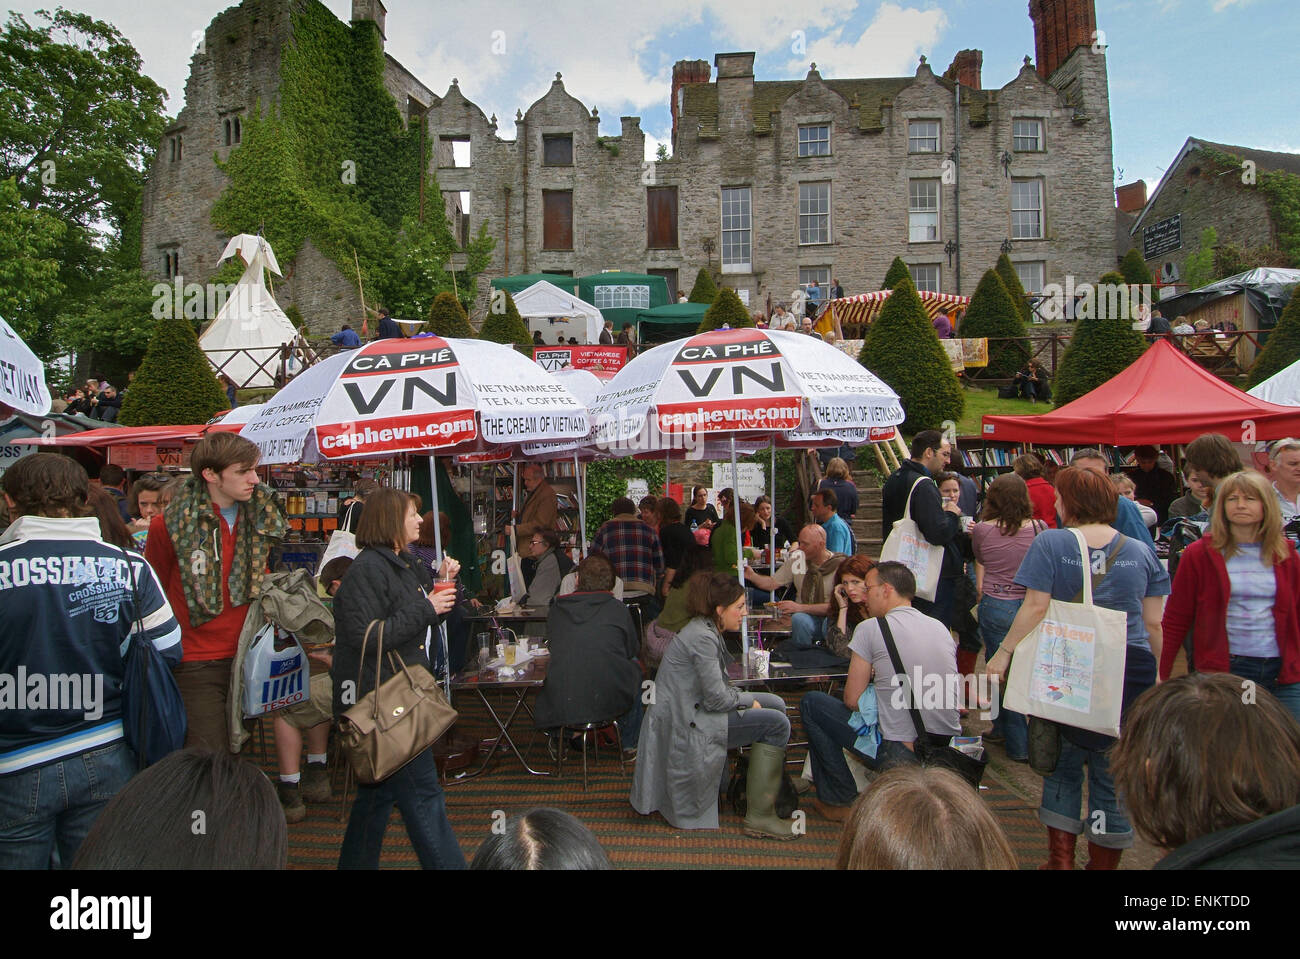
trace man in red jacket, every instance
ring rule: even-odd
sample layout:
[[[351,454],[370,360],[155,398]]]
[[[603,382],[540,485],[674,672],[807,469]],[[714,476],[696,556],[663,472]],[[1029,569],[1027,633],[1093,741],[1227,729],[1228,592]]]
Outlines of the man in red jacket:
[[[258,595],[272,546],[283,538],[288,525],[284,508],[270,487],[260,484],[255,468],[261,453],[253,442],[230,432],[209,434],[195,446],[191,459],[192,475],[162,514],[152,519],[144,556],[157,573],[181,627],[183,656],[174,674],[187,710],[188,726],[186,745],[229,750],[228,701],[232,665],[251,600]]]

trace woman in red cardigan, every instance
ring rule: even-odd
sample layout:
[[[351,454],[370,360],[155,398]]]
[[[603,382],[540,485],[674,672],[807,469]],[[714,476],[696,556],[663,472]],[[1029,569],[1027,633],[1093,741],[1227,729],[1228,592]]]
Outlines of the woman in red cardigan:
[[[1037,454],[1027,453],[1016,457],[1012,463],[1013,471],[1025,481],[1033,509],[1032,518],[1046,523],[1048,528],[1057,528],[1056,501],[1056,490],[1043,478],[1044,470],[1044,462]]]
[[[1278,502],[1265,477],[1251,470],[1227,476],[1215,492],[1209,533],[1183,551],[1163,618],[1166,641],[1161,657],[1159,679],[1167,679],[1183,638],[1191,629],[1196,670],[1204,672],[1227,672],[1268,689],[1300,720],[1300,627],[1295,609],[1300,596],[1300,556],[1283,534]]]

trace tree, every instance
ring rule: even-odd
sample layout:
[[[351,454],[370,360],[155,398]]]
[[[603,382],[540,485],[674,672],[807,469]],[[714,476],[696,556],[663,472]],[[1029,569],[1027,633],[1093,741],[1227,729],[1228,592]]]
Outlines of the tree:
[[[734,289],[724,287],[718,294],[716,299],[703,316],[696,333],[702,333],[721,328],[725,325],[731,328],[753,327],[754,323],[752,317]]]
[[[465,311],[452,292],[444,291],[436,295],[429,316],[427,330],[442,337],[473,338],[474,334]]]
[[[657,148],[656,153],[656,161],[665,161],[670,160],[669,149],[666,143],[660,143]]]
[[[56,339],[62,348],[82,354],[94,354],[94,368],[115,383],[126,382],[127,375],[138,367],[156,330],[155,310],[160,298],[153,293],[156,286],[166,286],[166,302],[171,306],[174,294],[171,284],[157,284],[137,268],[126,269],[113,265],[101,275],[102,293],[89,300],[74,317],[59,315],[54,326]]]
[[[519,313],[512,297],[508,291],[494,291],[487,316],[479,332],[478,338],[506,345],[512,345],[531,350],[533,343],[531,335]]]
[[[1154,290],[1154,279],[1139,250],[1135,248],[1129,250],[1121,260],[1119,271],[1128,285],[1140,287],[1142,301],[1149,304]]]
[[[1098,290],[1092,307],[1086,299],[1081,308],[1086,315],[1077,320],[1075,332],[1056,372],[1053,394],[1055,404],[1059,407],[1084,395],[1125,370],[1142,355],[1147,345],[1142,335],[1132,329],[1133,316],[1126,302],[1114,302]],[[1119,287],[1127,289],[1122,274],[1111,271],[1100,278],[1099,287]]]
[[[141,365],[125,397],[118,421],[128,426],[201,424],[230,406],[223,389],[201,349],[191,322],[183,317],[161,319]]]
[[[1215,248],[1218,243],[1217,232],[1211,227],[1202,230],[1199,239],[1199,249],[1194,253],[1189,254],[1184,258],[1183,279],[1191,291],[1217,280],[1215,269]]]
[[[164,90],[141,73],[142,61],[133,47],[111,24],[60,8],[52,14],[40,11],[35,25],[13,12],[0,35],[0,181],[14,180],[24,206],[59,220],[66,226],[51,257],[59,264],[58,282],[47,284],[54,293],[38,305],[22,306],[6,319],[29,332],[31,348],[48,358],[61,352],[54,338],[55,317],[61,315],[74,324],[85,307],[102,299],[106,286],[103,271],[112,263],[126,270],[139,265],[139,239],[122,239],[139,226],[139,205],[144,172],[162,138]]]
[[[688,302],[703,304],[713,304],[717,298],[719,291],[710,273],[707,268],[700,268],[693,287],[688,297]]]
[[[5,317],[24,340],[33,340],[38,332],[36,309],[60,293],[63,287],[58,278],[60,267],[55,255],[67,228],[64,222],[40,209],[28,209],[22,203],[13,178],[0,181],[0,316]]]
[[[990,344],[989,366],[986,371],[991,378],[1011,378],[1023,366],[1024,358],[1029,356],[1029,348],[1024,321],[1016,308],[1013,295],[1003,283],[1000,273],[989,269],[983,275],[970,302],[959,331],[961,338],[1013,339],[1012,343],[1000,342]]]
[[[1300,359],[1300,296],[1293,292],[1274,329],[1269,332],[1267,341],[1250,372],[1247,388],[1253,388],[1294,363]]]
[[[995,271],[1010,296],[1012,302],[1021,318],[1024,327],[1028,327],[1033,321],[1033,316],[1022,284],[1017,273],[1007,254],[1002,253],[995,266]]]
[[[906,418],[901,428],[910,435],[925,429],[940,428],[946,420],[957,421],[965,408],[963,392],[909,276],[899,281],[879,315],[869,328],[858,361],[899,394]]]
[[[894,290],[901,279],[905,278],[911,281],[911,275],[910,270],[907,265],[900,257],[896,257],[893,261],[884,279],[881,290]]]

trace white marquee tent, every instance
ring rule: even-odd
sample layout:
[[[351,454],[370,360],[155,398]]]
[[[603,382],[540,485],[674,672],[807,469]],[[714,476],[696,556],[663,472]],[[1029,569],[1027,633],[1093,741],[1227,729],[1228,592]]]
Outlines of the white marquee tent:
[[[546,343],[550,345],[573,338],[584,344],[597,344],[604,322],[600,309],[546,281],[540,281],[514,295],[514,301],[530,332],[540,330]]]
[[[1247,391],[1248,394],[1264,401],[1285,406],[1300,406],[1300,361],[1297,361],[1255,387]]]
[[[275,350],[286,344],[300,345],[298,332],[266,288],[263,276],[264,268],[279,276],[281,272],[269,243],[260,236],[241,234],[230,240],[221,258],[221,263],[237,254],[247,266],[230,297],[200,338],[200,342],[214,368],[224,373],[241,388],[273,387],[280,362]],[[290,374],[301,371],[301,357],[295,357],[291,362]]]

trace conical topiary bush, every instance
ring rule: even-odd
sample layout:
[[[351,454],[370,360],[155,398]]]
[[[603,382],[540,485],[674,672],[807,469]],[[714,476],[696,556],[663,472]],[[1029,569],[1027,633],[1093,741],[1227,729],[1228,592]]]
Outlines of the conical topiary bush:
[[[1269,332],[1267,341],[1250,372],[1247,386],[1253,388],[1294,363],[1300,359],[1300,295],[1293,291],[1291,298],[1283,311],[1275,328]]]
[[[895,289],[899,281],[905,278],[911,281],[911,275],[910,270],[907,265],[900,257],[896,257],[893,261],[885,276],[881,289],[884,290],[891,290]]]
[[[502,290],[494,290],[487,315],[480,330],[478,338],[506,345],[519,346],[529,351],[533,347],[532,338],[509,292]]]
[[[696,333],[702,333],[728,326],[731,328],[754,327],[752,316],[733,289],[725,287],[718,292],[717,298],[704,315]]]
[[[994,378],[1011,378],[1023,366],[1030,352],[1024,322],[998,272],[988,269],[980,280],[957,334],[963,338],[989,338],[997,341],[989,344],[989,365],[985,374]]]
[[[1148,295],[1153,293],[1154,281],[1153,277],[1138,249],[1133,248],[1122,258],[1119,270],[1127,284],[1142,288],[1142,299],[1145,303],[1149,299]]]
[[[688,297],[688,302],[710,305],[716,301],[719,291],[709,271],[705,268],[700,268],[693,287]]]
[[[1026,328],[1034,320],[1025,293],[1023,286],[1015,269],[1006,253],[1000,255],[995,267],[995,272],[1002,281]]]
[[[906,417],[901,429],[910,435],[925,429],[939,429],[947,420],[958,421],[964,409],[964,394],[909,276],[903,278],[893,289],[893,293],[868,331],[859,358],[860,363],[886,383],[899,395]]]
[[[428,320],[428,331],[442,337],[472,338],[474,334],[465,311],[455,296],[450,291],[443,291],[436,296],[432,304]]]
[[[200,347],[190,320],[179,316],[159,320],[153,337],[139,369],[124,398],[118,421],[126,426],[188,425],[205,423],[216,414],[230,408],[226,394]]]
[[[1123,276],[1115,271],[1102,276],[1091,303],[1086,297],[1079,309],[1084,315],[1077,320],[1074,334],[1057,370],[1053,385],[1053,400],[1058,407],[1077,399],[1123,371],[1141,356],[1147,345],[1143,336],[1132,329],[1131,309],[1126,303],[1112,302],[1105,288],[1120,287],[1128,295]]]

